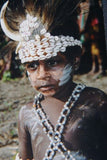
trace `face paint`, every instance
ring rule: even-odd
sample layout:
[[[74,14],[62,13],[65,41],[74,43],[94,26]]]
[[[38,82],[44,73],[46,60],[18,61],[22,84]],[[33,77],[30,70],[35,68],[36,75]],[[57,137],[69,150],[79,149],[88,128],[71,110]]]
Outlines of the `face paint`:
[[[31,83],[30,75],[30,72],[28,70],[27,72],[28,78]]]
[[[61,86],[65,84],[69,81],[71,77],[72,67],[70,64],[67,64],[64,68],[62,78],[61,76],[59,86]]]
[[[31,74],[29,73],[31,72],[27,71],[28,76]]]
[[[68,63],[68,59],[67,61],[66,57],[59,53],[58,56],[52,58],[47,60],[39,61],[34,61],[30,63],[26,64],[26,67],[29,79],[33,88],[40,92],[46,96],[51,96],[55,94],[56,92],[60,90],[60,86],[68,82],[71,77],[70,72],[71,74],[72,68],[73,67],[69,64]]]

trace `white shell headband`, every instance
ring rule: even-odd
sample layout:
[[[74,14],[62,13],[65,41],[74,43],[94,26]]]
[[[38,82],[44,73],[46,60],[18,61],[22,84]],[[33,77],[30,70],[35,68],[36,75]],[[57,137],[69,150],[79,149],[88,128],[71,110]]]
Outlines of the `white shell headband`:
[[[72,38],[74,37],[68,36],[62,36],[64,35],[56,36],[52,36],[50,33],[46,32],[46,30],[43,25],[41,30],[39,30],[40,24],[40,23],[37,18],[38,17],[33,17],[29,15],[28,14],[26,20],[21,23],[20,25],[20,29],[19,31],[22,37],[23,37],[23,41],[19,42],[18,47],[17,45],[16,53],[19,53],[19,58],[20,58],[22,63],[29,62],[35,60],[43,60],[57,55],[58,52],[64,52],[66,51],[66,47],[70,46],[74,46],[77,45],[81,47],[81,43],[79,40]],[[35,34],[35,32],[38,28],[39,32],[38,34]]]
[[[78,46],[82,47],[82,45],[80,41],[76,39],[75,39],[71,36],[62,36],[64,35],[57,36],[53,36],[48,32],[46,30],[44,26],[39,20],[37,17],[34,17],[28,14],[27,13],[26,19],[20,24],[19,35],[20,35],[18,38],[14,36],[9,35],[7,30],[5,30],[5,25],[3,19],[4,18],[1,18],[1,26],[5,33],[8,37],[14,40],[19,41],[19,43],[16,49],[16,53],[19,53],[19,57],[22,63],[29,62],[36,60],[42,60],[50,58],[57,55],[58,52],[64,52],[66,51],[66,47],[70,46],[74,46],[78,45]],[[4,13],[3,9],[4,10],[6,9],[8,2],[6,2],[3,7],[1,12]]]

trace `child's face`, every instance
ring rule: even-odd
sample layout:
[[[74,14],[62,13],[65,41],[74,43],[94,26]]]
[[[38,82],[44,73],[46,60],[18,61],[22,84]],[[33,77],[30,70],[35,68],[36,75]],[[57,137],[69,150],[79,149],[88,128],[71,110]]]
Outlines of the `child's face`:
[[[58,53],[58,56],[50,58],[50,59],[39,61],[35,61],[27,63],[26,66],[27,72],[32,85],[36,90],[40,92],[46,96],[51,96],[55,94],[56,92],[60,90],[60,87],[67,83],[70,79],[71,77],[70,73],[72,72],[72,67],[70,63],[68,63],[68,61],[65,56],[60,53]]]

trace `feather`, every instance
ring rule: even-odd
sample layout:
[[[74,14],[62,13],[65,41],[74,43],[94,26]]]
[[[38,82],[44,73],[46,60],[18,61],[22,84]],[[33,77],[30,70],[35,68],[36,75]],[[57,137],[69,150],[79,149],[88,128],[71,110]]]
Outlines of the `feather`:
[[[74,13],[77,7],[81,0],[29,0],[9,0],[9,4],[7,9],[6,16],[9,26],[14,30],[18,30],[19,28],[20,23],[26,18],[26,14],[28,13],[31,15],[39,17],[44,25],[46,24],[48,27],[49,28],[54,28],[54,26],[63,25],[68,18],[71,18],[72,15],[74,15]]]
[[[23,5],[22,0],[16,1],[18,0],[14,1],[16,0],[9,0],[9,2],[6,12],[5,16],[7,20],[8,24],[11,29],[13,29],[13,31],[19,31],[19,27],[21,22],[26,18],[25,10]]]
[[[13,41],[9,41],[5,46],[1,48],[0,53],[0,59],[4,58],[5,56],[6,55],[10,53],[11,51],[11,54],[14,52],[18,43]]]
[[[26,19],[26,15],[28,14],[38,17],[38,18],[43,24],[46,29],[53,35],[70,35],[76,37],[74,38],[78,38],[78,35],[79,31],[78,26],[76,20],[77,13],[76,10],[78,6],[78,4],[82,1],[80,0],[9,0],[8,6],[6,9],[5,16],[5,20],[6,20],[9,27],[12,32],[12,33],[19,32],[20,24]],[[8,45],[8,48],[10,43],[6,46],[6,49]],[[6,52],[2,53],[5,54],[5,53]],[[12,49],[11,46],[10,48]]]

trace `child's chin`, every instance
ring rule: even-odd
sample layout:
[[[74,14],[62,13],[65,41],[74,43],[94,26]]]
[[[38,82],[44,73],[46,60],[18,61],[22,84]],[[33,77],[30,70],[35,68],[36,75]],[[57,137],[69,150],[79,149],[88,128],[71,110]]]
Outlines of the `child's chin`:
[[[45,96],[51,96],[55,95],[56,91],[55,93],[55,90],[49,90],[47,91],[42,91],[41,93]]]

